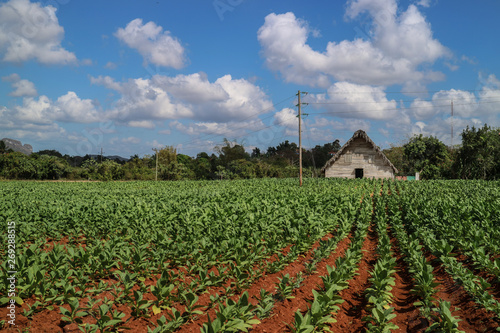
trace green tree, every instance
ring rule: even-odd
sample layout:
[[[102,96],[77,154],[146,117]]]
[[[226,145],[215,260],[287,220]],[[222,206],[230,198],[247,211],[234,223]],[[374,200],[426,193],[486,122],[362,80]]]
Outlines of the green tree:
[[[396,168],[399,172],[400,175],[404,175],[409,172],[410,166],[408,165],[408,161],[405,157],[404,152],[404,147],[400,146],[400,147],[395,146],[391,147],[391,148],[383,150],[384,155],[387,157]]]
[[[336,152],[340,150],[341,146],[338,139],[334,141],[320,146],[322,145],[317,145],[313,148],[303,154],[304,159],[303,164],[304,167],[314,167],[318,169],[322,168],[326,163]]]
[[[158,174],[159,179],[166,180],[173,180],[171,181],[180,180],[184,180],[195,179],[195,173],[191,169],[187,168],[184,164],[178,163],[171,163],[166,166],[162,165],[159,170],[159,176]]]
[[[55,180],[66,177],[71,170],[68,163],[64,158],[60,157],[52,156],[43,154],[36,159],[35,165],[37,173],[36,179],[51,179]],[[36,154],[32,154],[29,156],[33,159],[35,159]]]
[[[90,158],[83,161],[81,166],[83,170],[82,173],[82,177],[89,179],[95,179],[97,178],[97,174],[98,164],[94,159]]]
[[[458,171],[460,177],[466,179],[500,179],[500,128],[492,128],[485,124],[482,128],[468,127],[464,129],[461,135],[462,139],[462,145],[458,151],[455,166]]]
[[[152,160],[151,156],[147,155],[140,159],[138,155],[133,155],[135,156],[131,156],[130,160],[123,165],[122,169],[124,173],[124,179],[135,180],[149,180],[154,179],[154,169],[149,165],[151,160]]]
[[[192,169],[194,160],[189,156],[184,154],[177,154],[177,158],[176,159],[177,163],[183,164],[185,166],[190,169]]]
[[[193,169],[194,170],[196,179],[210,179],[212,174],[211,169],[210,158],[206,153],[202,153],[205,155],[198,154],[198,157],[195,159]],[[200,157],[200,156],[204,156],[205,157]]]
[[[166,166],[172,163],[177,163],[177,154],[176,149],[172,146],[166,146],[158,151],[158,164],[162,166]]]
[[[231,162],[229,168],[233,176],[232,178],[235,179],[247,179],[254,178],[256,177],[255,164],[249,161],[244,159],[239,159],[241,160],[236,160]]]
[[[224,143],[215,147],[214,149],[219,155],[220,164],[227,168],[232,161],[243,159],[247,160],[251,157],[245,150],[244,146],[236,142],[232,142],[225,138],[224,139]]]
[[[425,137],[420,134],[419,136],[415,136],[412,138],[403,146],[404,150],[404,156],[407,162],[408,170],[409,173],[420,172],[421,179],[439,179],[444,177],[446,168],[446,165],[450,160],[447,147],[440,140],[433,136]]]
[[[266,157],[275,165],[279,166],[284,167],[288,165],[293,165],[298,163],[299,155],[298,145],[293,142],[291,143],[287,140],[274,147],[268,147],[266,154]]]
[[[36,179],[37,173],[36,160],[29,157],[19,152],[13,152],[11,151],[4,154],[0,155],[0,175],[5,178],[10,179]]]
[[[7,149],[4,141],[2,140],[0,140],[0,154],[2,154],[6,153]]]
[[[261,153],[260,148],[256,147],[252,150],[251,157],[254,158],[259,158],[261,157]]]
[[[122,179],[124,175],[124,170],[123,172],[122,167],[120,164],[113,160],[106,160],[101,163],[98,164],[97,169],[98,179],[107,181],[114,180],[118,180]]]
[[[37,152],[37,154],[41,156],[42,155],[54,156],[57,157],[61,158],[64,156],[61,153],[56,150],[42,150]]]
[[[219,165],[218,167],[217,165],[217,170],[216,174],[218,178],[218,179],[222,180],[223,179],[231,179],[233,175],[232,175],[231,171],[227,170],[223,165]]]

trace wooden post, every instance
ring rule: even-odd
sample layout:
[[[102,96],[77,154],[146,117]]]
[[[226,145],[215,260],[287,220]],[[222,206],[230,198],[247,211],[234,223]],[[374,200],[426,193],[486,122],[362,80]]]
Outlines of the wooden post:
[[[156,159],[155,175],[155,181],[157,181],[158,167],[158,149],[156,148],[151,149],[154,151],[155,151]]]

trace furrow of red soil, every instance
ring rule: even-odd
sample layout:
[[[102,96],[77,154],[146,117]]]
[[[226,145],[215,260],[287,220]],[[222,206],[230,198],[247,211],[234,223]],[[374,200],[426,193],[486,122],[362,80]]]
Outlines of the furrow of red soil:
[[[336,248],[328,258],[324,259],[316,265],[316,274],[307,276],[300,287],[293,292],[293,299],[286,300],[275,305],[270,317],[264,320],[259,324],[254,326],[252,332],[282,332],[287,331],[287,324],[293,323],[294,314],[297,310],[306,311],[308,304],[308,300],[312,300],[312,289],[318,290],[322,285],[321,276],[327,273],[326,265],[333,266],[336,259],[344,255],[351,242],[352,232],[338,243]],[[274,286],[278,279],[273,280],[275,281],[270,281],[269,290],[274,290]],[[303,272],[304,268],[302,264],[298,269]]]
[[[272,274],[266,274],[252,284],[249,288],[234,296],[230,297],[231,299],[236,300],[240,297],[243,292],[248,291],[250,302],[255,305],[258,301],[253,297],[257,297],[260,293],[261,288],[266,290],[266,291],[274,293],[276,284],[281,276],[288,274],[292,277],[300,272],[304,272],[304,263],[311,259],[315,250],[320,244],[318,239],[313,245],[305,254],[300,256],[293,262],[280,271]],[[195,320],[182,326],[181,331],[184,332],[199,332],[204,323],[208,321],[208,314],[212,319],[216,317],[216,308],[211,308]],[[327,240],[336,236],[336,232],[332,232],[321,238],[322,241]]]
[[[366,310],[367,305],[367,301],[364,296],[364,292],[369,286],[370,270],[373,269],[377,259],[376,249],[378,242],[376,234],[370,225],[367,236],[364,241],[362,248],[364,254],[359,264],[358,270],[354,278],[349,281],[348,289],[341,290],[340,295],[344,301],[340,306],[340,309],[335,316],[336,322],[330,325],[331,332],[364,332],[364,323],[361,319],[368,314]]]
[[[396,262],[395,285],[392,290],[393,302],[391,305],[394,309],[395,318],[391,321],[399,327],[399,330],[395,330],[392,332],[422,332],[428,325],[427,320],[420,315],[420,311],[413,304],[419,299],[411,292],[414,283],[408,267],[399,249],[399,242],[389,230],[389,234],[391,237],[391,246],[397,260]]]
[[[436,295],[437,299],[442,299],[451,303],[452,314],[462,320],[459,323],[459,329],[468,332],[494,332],[499,325],[494,319],[495,314],[480,307],[465,290],[461,285],[454,281],[450,274],[445,271],[445,268],[435,256],[426,250],[425,255],[427,260],[434,268],[433,272],[436,282],[440,284],[437,288],[438,291]]]
[[[467,256],[463,254],[458,254],[456,257],[457,261],[459,261],[475,275],[482,278],[492,285],[487,290],[496,300],[500,302],[500,281],[498,277],[484,270],[475,267],[471,259]]]

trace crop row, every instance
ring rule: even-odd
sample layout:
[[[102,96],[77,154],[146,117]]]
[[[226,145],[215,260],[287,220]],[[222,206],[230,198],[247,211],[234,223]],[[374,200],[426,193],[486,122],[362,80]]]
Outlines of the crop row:
[[[292,182],[269,180],[264,183],[248,181],[235,184],[231,182],[133,183],[113,184],[5,183],[1,190],[3,199],[0,203],[0,221],[5,224],[9,221],[17,221],[17,267],[19,303],[28,300],[23,313],[28,319],[45,309],[55,309],[67,303],[66,310],[74,312],[73,317],[62,310],[66,321],[80,324],[78,313],[94,320],[82,321],[91,329],[99,326],[103,318],[108,318],[110,329],[123,324],[125,320],[119,313],[110,316],[108,312],[116,311],[122,304],[129,307],[133,318],[149,317],[153,313],[164,312],[177,327],[198,313],[197,302],[201,294],[221,287],[225,289],[218,302],[241,292],[266,272],[278,271],[308,249],[318,239],[342,225],[349,225],[356,211],[356,203],[365,185],[361,182],[359,189],[351,189],[340,182],[322,183],[302,189],[290,186]],[[5,261],[0,265],[2,289],[7,285],[7,267]],[[84,304],[81,299],[100,299],[97,304]],[[105,301],[98,297],[108,292],[110,299]],[[0,254],[5,255],[6,247],[0,247]],[[9,300],[3,297],[0,302],[4,304]],[[290,249],[283,255],[283,248]],[[176,312],[172,307],[184,310]],[[80,300],[78,307],[74,300]]]
[[[171,332],[182,329],[187,323],[206,318],[201,332],[247,330],[273,314],[274,307],[292,298],[304,279],[316,272],[316,265],[336,251],[337,244],[353,231],[349,249],[321,277],[322,285],[311,292],[308,309],[299,309],[289,327],[293,331],[303,332],[326,329],[335,321],[335,314],[344,300],[339,296],[354,276],[363,255],[361,249],[370,225],[378,239],[376,261],[370,271],[369,286],[363,293],[367,304],[365,320],[367,329],[375,333],[396,330],[393,293],[395,283],[396,259],[393,236],[410,272],[421,313],[431,324],[430,329],[457,331],[460,319],[452,315],[450,304],[436,297],[437,287],[431,263],[426,258],[426,251],[434,255],[450,276],[466,290],[479,306],[494,313],[500,322],[500,301],[491,293],[492,284],[474,273],[455,257],[459,254],[466,256],[473,267],[499,280],[500,266],[500,187],[498,182],[466,181],[430,182],[399,182],[366,180],[311,179],[301,188],[292,180],[271,180],[215,182],[43,183],[5,182],[0,190],[0,224],[16,221],[16,239],[17,303],[28,322],[41,317],[43,311],[55,311],[61,316],[62,326],[73,325],[87,332],[116,330],[130,326],[154,332]],[[311,253],[301,274],[281,274],[272,292],[261,289],[260,296],[249,297],[248,289],[267,274],[278,274],[305,253]],[[0,289],[5,290],[9,282],[7,260],[0,260]],[[0,257],[5,258],[8,253],[6,232],[0,234]],[[10,299],[1,297],[0,306],[4,306]]]

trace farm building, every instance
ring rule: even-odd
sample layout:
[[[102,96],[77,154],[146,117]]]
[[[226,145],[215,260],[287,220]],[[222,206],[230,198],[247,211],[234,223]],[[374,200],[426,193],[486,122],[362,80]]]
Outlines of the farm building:
[[[363,130],[357,130],[354,134],[343,146],[326,164],[322,169],[326,178],[327,177],[356,178],[393,178],[398,171],[394,166]]]

